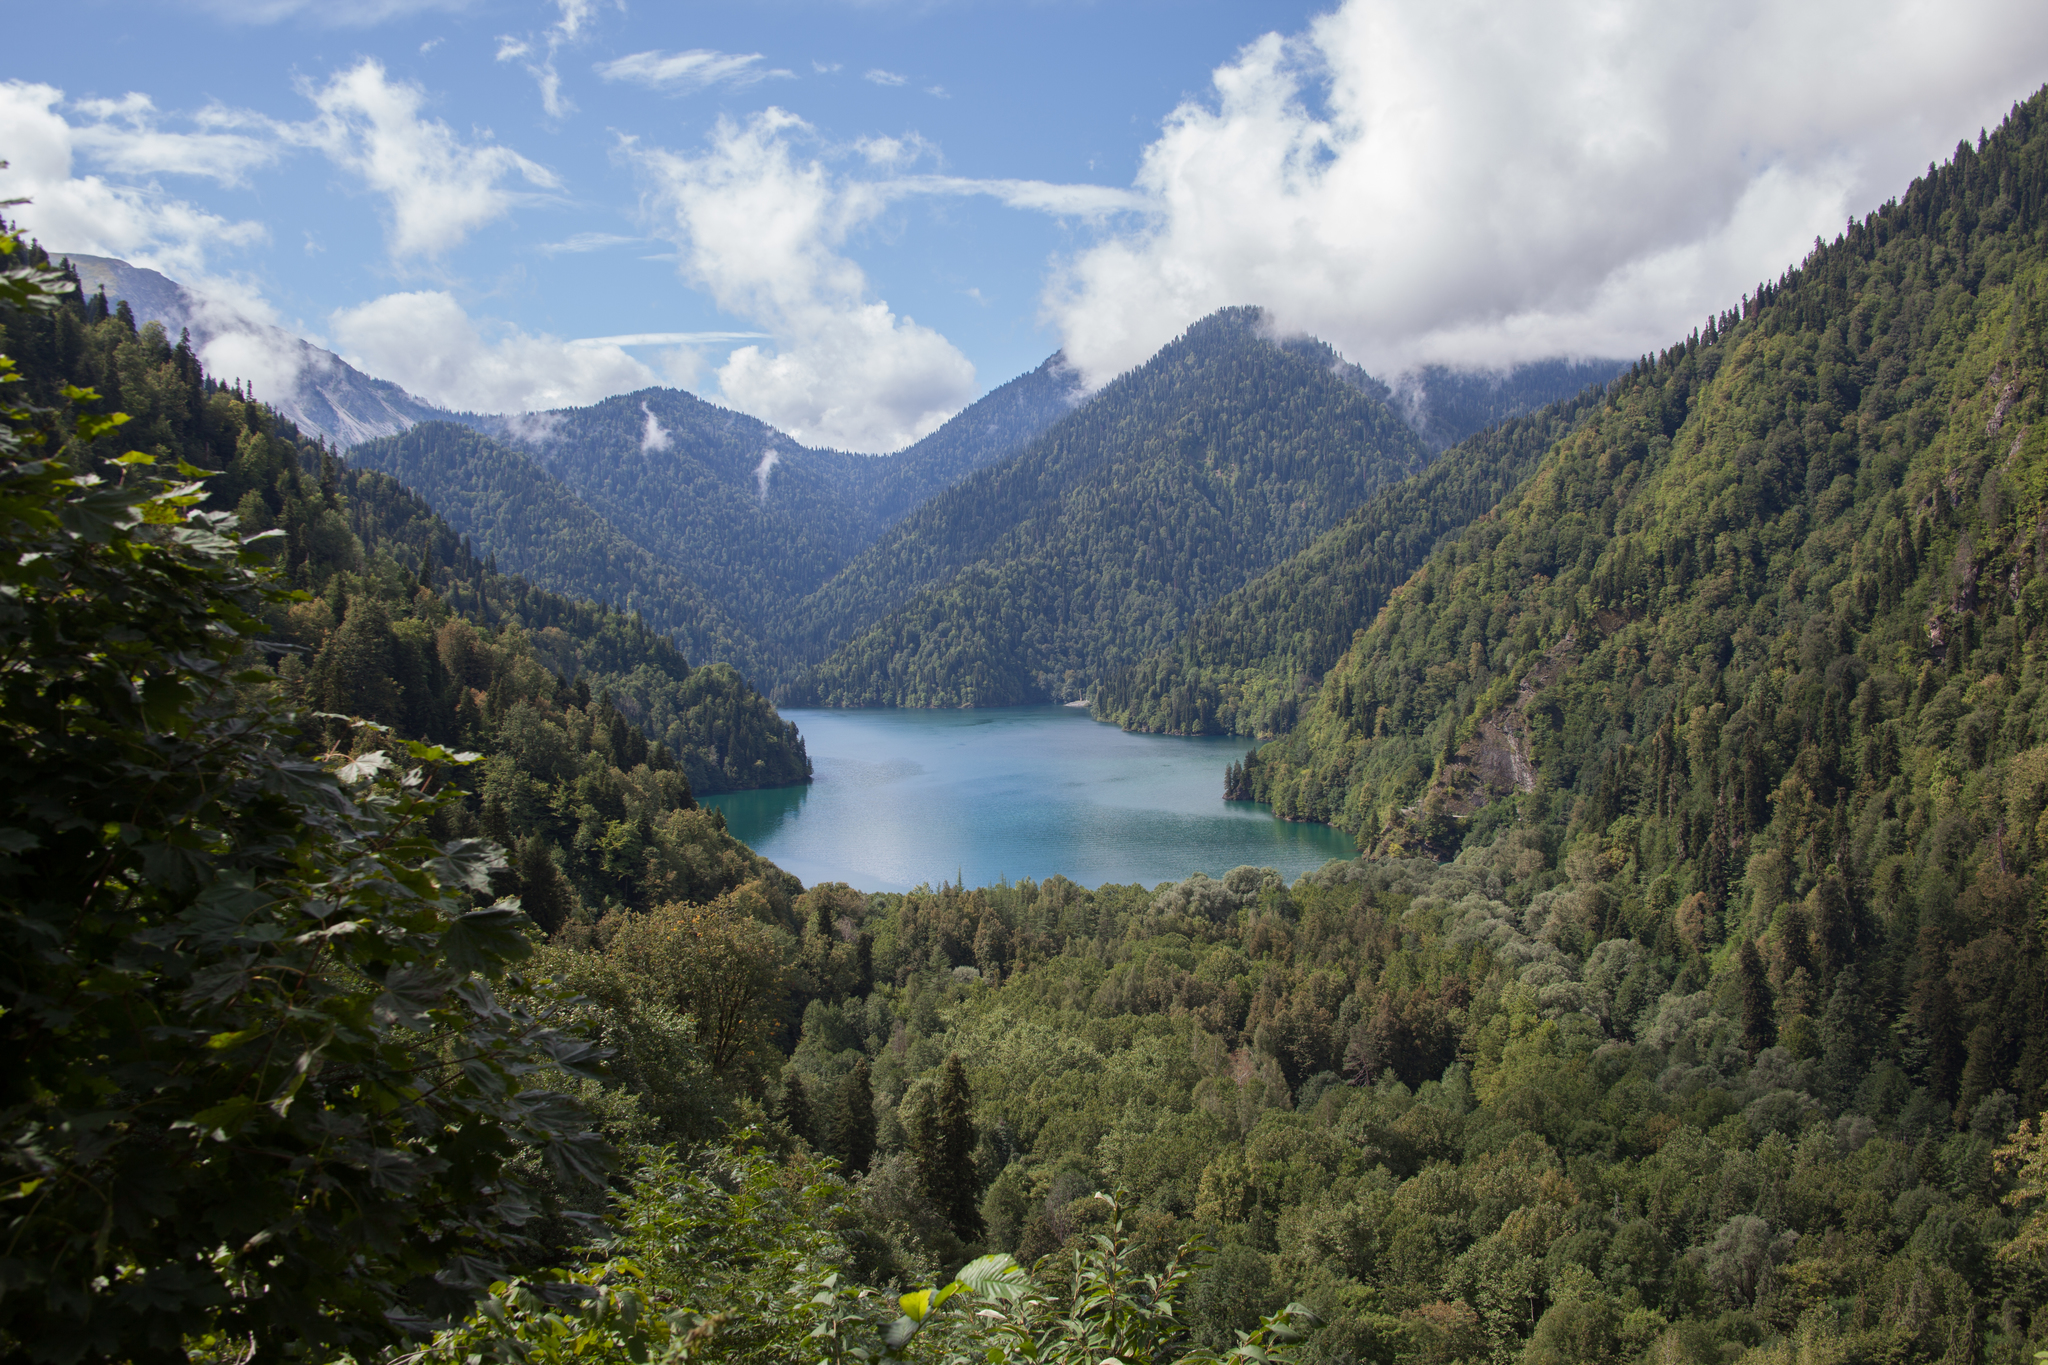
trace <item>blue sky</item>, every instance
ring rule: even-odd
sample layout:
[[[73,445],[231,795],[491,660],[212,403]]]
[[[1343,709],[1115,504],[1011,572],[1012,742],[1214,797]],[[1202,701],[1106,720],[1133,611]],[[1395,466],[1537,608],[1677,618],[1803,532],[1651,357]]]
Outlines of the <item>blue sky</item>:
[[[1629,355],[1668,341],[1882,199],[2048,78],[2048,6],[1967,0],[1934,11],[1900,0],[1847,4],[1398,3],[770,0],[746,5],[473,1],[80,3],[0,56],[0,190],[35,198],[20,217],[50,245],[149,263],[201,290],[221,316],[280,323],[437,402],[493,410],[582,402],[651,382],[676,382],[822,444],[891,450],[1062,346],[1091,383],[1110,378],[1215,306],[1253,302],[1387,376],[1421,362],[1494,365],[1558,354]]]

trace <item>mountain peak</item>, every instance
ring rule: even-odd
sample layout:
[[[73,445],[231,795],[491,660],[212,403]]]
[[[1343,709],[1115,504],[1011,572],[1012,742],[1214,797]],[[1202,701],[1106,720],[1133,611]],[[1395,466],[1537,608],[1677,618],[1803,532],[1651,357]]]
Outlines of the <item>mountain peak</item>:
[[[110,257],[58,250],[50,255],[70,261],[88,295],[103,289],[110,303],[126,300],[139,323],[158,322],[168,333],[189,332],[195,351],[211,373],[249,382],[266,402],[305,431],[345,449],[364,441],[396,434],[421,421],[461,418],[414,396],[395,383],[368,376],[332,353],[269,323],[251,320],[230,305],[204,296],[157,271]]]

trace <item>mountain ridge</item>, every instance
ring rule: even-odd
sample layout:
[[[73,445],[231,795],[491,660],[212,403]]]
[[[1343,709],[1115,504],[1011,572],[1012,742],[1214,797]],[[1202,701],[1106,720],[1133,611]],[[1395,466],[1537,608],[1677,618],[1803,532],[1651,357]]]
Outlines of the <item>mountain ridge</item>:
[[[1006,461],[982,470],[919,508],[796,610],[790,639],[800,652],[827,657],[786,695],[831,704],[1007,704],[1048,695],[1065,701],[1130,640],[1174,633],[1189,613],[1313,537],[1393,472],[1407,474],[1427,462],[1428,452],[1364,376],[1321,343],[1272,341],[1259,309],[1213,313]],[[963,688],[942,677],[947,668],[964,668],[981,680]],[[940,603],[949,583],[959,585],[960,601]],[[953,633],[978,641],[962,654]]]
[[[425,420],[460,420],[458,415],[414,396],[395,383],[364,374],[337,355],[276,326],[244,318],[229,308],[212,304],[161,273],[110,257],[58,251],[51,258],[70,262],[88,295],[103,289],[109,299],[129,302],[139,322],[157,321],[172,335],[189,330],[201,359],[217,369],[223,361],[230,370],[239,360],[223,351],[242,350],[238,343],[254,343],[256,353],[243,352],[239,362],[267,371],[266,384],[283,368],[282,393],[267,393],[264,399],[297,426],[341,448],[398,432]]]

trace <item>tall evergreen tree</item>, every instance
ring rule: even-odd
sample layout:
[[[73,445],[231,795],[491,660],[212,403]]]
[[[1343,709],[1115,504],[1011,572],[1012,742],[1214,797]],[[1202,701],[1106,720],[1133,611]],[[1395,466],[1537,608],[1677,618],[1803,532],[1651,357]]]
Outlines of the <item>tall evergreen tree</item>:
[[[1762,959],[1753,942],[1745,938],[1740,946],[1737,957],[1742,1015],[1743,1040],[1746,1051],[1752,1056],[1771,1045],[1775,1039],[1772,995]]]
[[[978,1238],[985,1229],[978,1207],[979,1181],[974,1167],[973,1153],[977,1138],[972,1119],[972,1096],[969,1082],[958,1053],[949,1055],[935,1089],[916,1117],[911,1137],[925,1193],[944,1212],[958,1235],[964,1239]]]
[[[573,892],[556,864],[551,846],[542,838],[535,836],[519,841],[517,862],[522,907],[528,916],[547,933],[553,935],[566,923],[573,907]]]
[[[871,1068],[866,1058],[861,1058],[840,1087],[835,1144],[847,1171],[855,1175],[865,1173],[871,1164],[875,1148],[875,1122]]]
[[[806,1143],[815,1146],[818,1139],[814,1115],[807,1088],[800,1074],[793,1069],[785,1072],[782,1102],[782,1119],[792,1134]]]

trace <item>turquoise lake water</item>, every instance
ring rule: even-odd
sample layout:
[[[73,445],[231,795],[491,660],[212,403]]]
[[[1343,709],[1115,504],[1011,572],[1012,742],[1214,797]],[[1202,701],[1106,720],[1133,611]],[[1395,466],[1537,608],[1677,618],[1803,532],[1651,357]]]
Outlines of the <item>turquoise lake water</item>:
[[[977,710],[784,710],[801,731],[816,772],[810,785],[706,796],[703,802],[724,811],[732,834],[807,883],[842,881],[866,891],[895,891],[962,878],[969,887],[1059,874],[1091,888],[1108,882],[1154,884],[1202,871],[1214,877],[1245,864],[1276,868],[1290,879],[1331,859],[1357,856],[1351,837],[1327,827],[1274,820],[1264,805],[1222,800],[1224,768],[1250,747],[1244,739],[1194,739],[1130,734],[1091,720],[1084,709],[1036,706]]]

